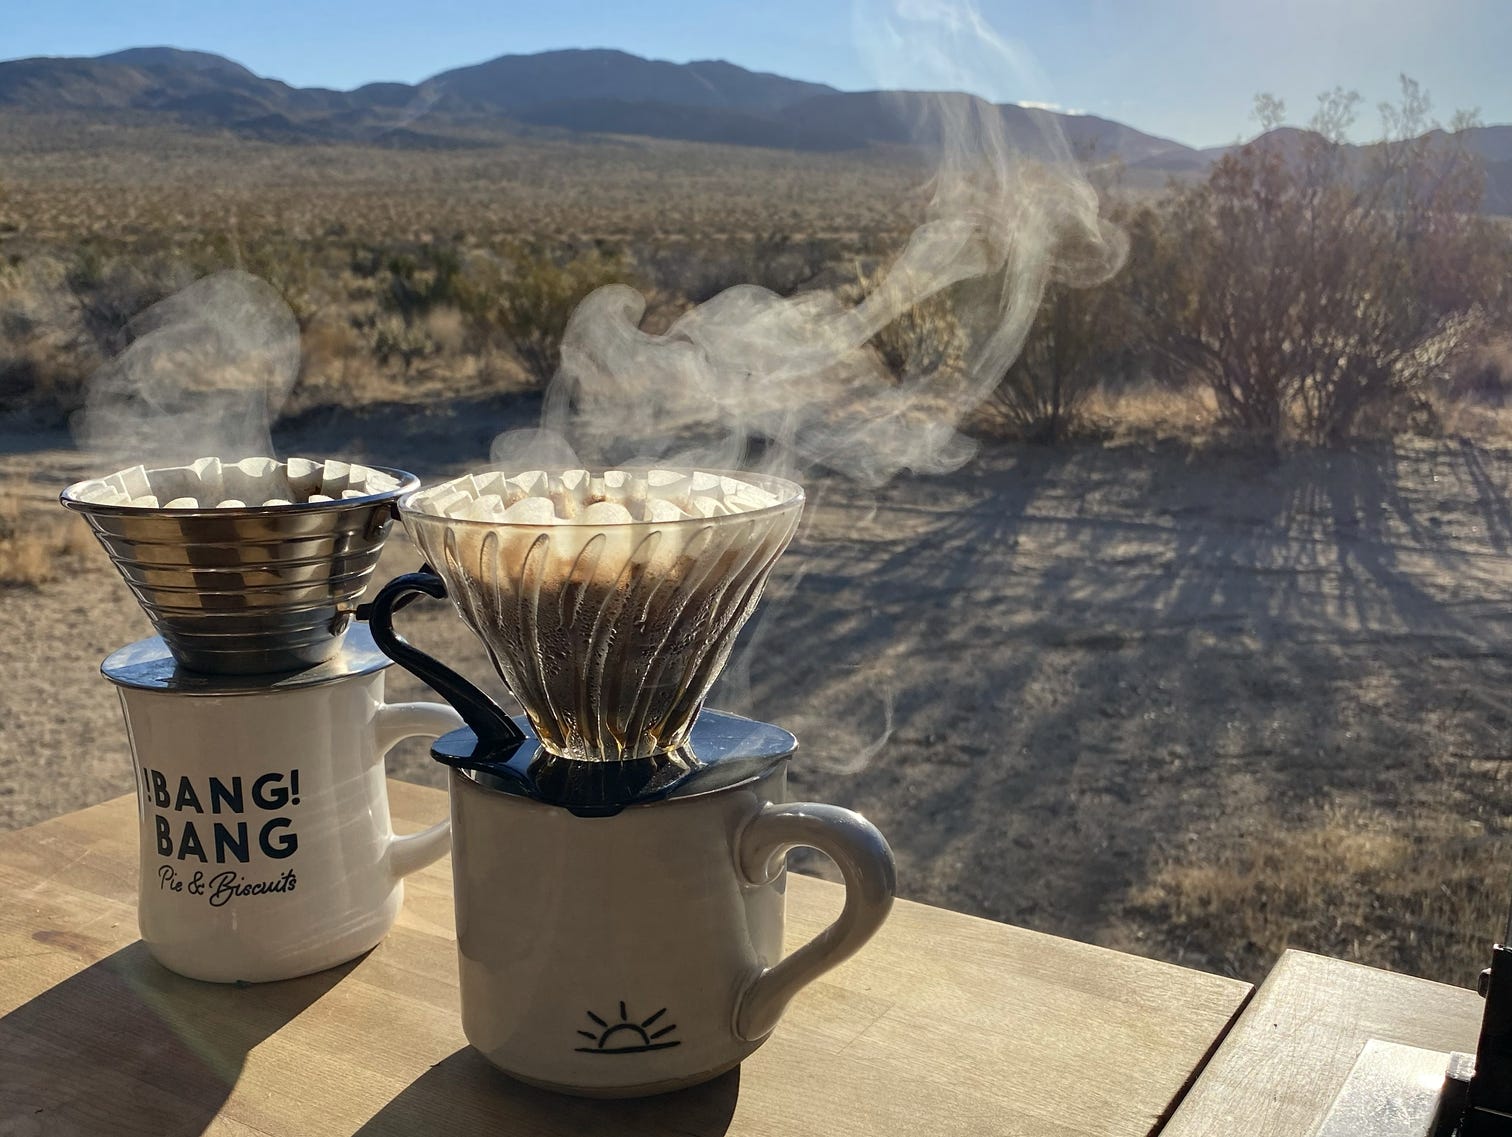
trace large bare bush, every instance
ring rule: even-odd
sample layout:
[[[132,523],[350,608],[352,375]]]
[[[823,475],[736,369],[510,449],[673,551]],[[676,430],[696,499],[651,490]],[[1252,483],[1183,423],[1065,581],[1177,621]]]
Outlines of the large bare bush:
[[[1150,210],[1136,210],[1104,196],[1108,219],[1131,238],[1129,258],[1114,277],[1088,288],[1053,282],[1047,287],[1031,329],[1019,354],[1001,378],[983,412],[1027,441],[1058,443],[1082,423],[1089,399],[1099,387],[1113,380],[1128,380],[1145,335],[1143,312],[1138,302],[1140,275],[1153,260],[1148,254]]]
[[[1293,429],[1312,441],[1334,443],[1421,401],[1433,358],[1468,310],[1497,298],[1501,285],[1487,251],[1498,244],[1487,221],[1477,215],[1482,181],[1479,165],[1450,135],[1428,134],[1428,101],[1415,84],[1404,78],[1402,104],[1384,109],[1386,136],[1362,155],[1344,143],[1359,97],[1339,90],[1324,96],[1308,131],[1277,129],[1219,161],[1207,182],[1177,197],[1167,214],[1172,235],[1158,303],[1169,324],[1162,346],[1212,390],[1222,419],[1236,427],[1275,437]],[[1280,103],[1261,98],[1262,122],[1277,128]]]

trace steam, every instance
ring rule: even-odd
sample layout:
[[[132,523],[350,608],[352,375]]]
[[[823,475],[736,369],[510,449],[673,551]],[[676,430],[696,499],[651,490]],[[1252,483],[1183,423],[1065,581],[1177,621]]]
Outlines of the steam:
[[[206,276],[136,316],[127,327],[132,342],[91,377],[83,410],[75,417],[74,434],[80,446],[100,454],[159,465],[178,465],[207,454],[231,458],[272,455],[271,422],[297,378],[300,364],[300,330],[287,305],[271,285],[245,272],[233,269]]]
[[[681,316],[664,335],[642,331],[647,300],[624,284],[601,288],[585,298],[566,327],[560,368],[548,391],[542,421],[545,438],[514,435],[496,438],[492,458],[498,466],[524,468],[528,451],[564,454],[564,442],[586,465],[661,464],[764,469],[785,474],[820,465],[872,486],[906,469],[928,474],[959,468],[974,450],[957,429],[963,417],[990,394],[1023,345],[1048,283],[1092,286],[1119,268],[1127,247],[1121,233],[1100,219],[1097,195],[1071,157],[1052,115],[1013,108],[1021,120],[1012,131],[1003,109],[969,94],[883,95],[917,144],[935,147],[940,155],[925,218],[884,273],[856,291],[808,291],[785,297],[753,284],[733,287]],[[876,55],[927,62],[947,85],[964,85],[963,61],[996,61],[999,71],[1023,73],[1021,54],[992,32],[972,4],[908,0],[868,26],[868,45]],[[875,345],[880,334],[928,307],[950,349],[914,352],[899,376],[885,365]]]
[[[961,91],[1015,75],[1036,95],[1047,88],[1022,51],[995,34],[971,3],[952,0],[900,0],[885,9],[857,4],[857,36],[882,87],[903,88],[902,63],[915,81],[922,66],[939,94],[874,95],[915,145],[938,155],[924,218],[886,269],[848,289],[802,291],[787,298],[753,284],[734,287],[689,311],[660,336],[641,330],[647,299],[623,284],[600,289],[583,300],[566,327],[560,369],[547,390],[540,431],[503,434],[494,441],[492,463],[503,467],[656,465],[755,470],[794,477],[820,466],[872,487],[906,470],[941,474],[962,466],[975,451],[959,424],[992,392],[1021,350],[1048,285],[1093,286],[1121,267],[1128,242],[1100,216],[1097,194],[1073,158],[1053,114],[1033,108],[999,107]],[[856,773],[885,748],[893,730],[894,691],[886,673],[866,686],[879,702],[861,714],[829,702],[820,721],[810,724],[821,763],[833,770]],[[768,586],[767,600],[721,682],[721,700],[739,705],[749,693],[749,662],[773,611],[801,581],[801,570]]]

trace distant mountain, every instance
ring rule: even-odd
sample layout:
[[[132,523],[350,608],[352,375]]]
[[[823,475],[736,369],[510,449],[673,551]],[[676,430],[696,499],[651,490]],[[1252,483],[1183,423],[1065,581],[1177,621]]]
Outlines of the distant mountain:
[[[609,50],[568,50],[502,57],[442,73],[413,86],[397,83],[370,84],[350,92],[298,88],[260,76],[222,56],[166,47],[142,47],[95,58],[48,58],[0,62],[0,105],[42,110],[163,112],[195,125],[212,125],[259,137],[311,140],[374,139],[421,145],[457,142],[455,124],[485,122],[497,130],[543,127],[581,133],[623,134],[715,143],[826,151],[935,142],[939,133],[929,122],[942,97],[910,92],[840,92],[831,87],[747,70],[721,60],[676,64]],[[1038,150],[1057,123],[1074,153],[1128,161],[1187,148],[1107,120],[994,105],[968,95],[946,95],[950,114],[999,114],[1019,145]]]
[[[1457,137],[1473,152],[1490,164],[1512,160],[1512,125],[1491,125],[1468,128]],[[1440,130],[1434,130],[1432,137],[1451,137]]]
[[[771,112],[834,88],[763,73],[755,73],[723,61],[704,61],[681,64],[644,59],[621,51],[573,49],[526,55],[506,55],[478,65],[447,71],[423,82],[421,89],[449,103],[489,108],[510,113],[549,104],[613,101],[674,106]]]
[[[1512,216],[1512,158],[1498,162],[1488,162],[1486,166],[1486,190],[1483,208],[1485,212]]]
[[[0,108],[101,115],[122,112],[158,114],[194,127],[230,130],[251,137],[282,142],[354,141],[406,147],[495,145],[501,135],[532,131],[642,136],[697,142],[817,151],[938,144],[950,122],[999,120],[1012,144],[1025,152],[1124,163],[1131,184],[1149,186],[1201,177],[1230,147],[1199,150],[1106,119],[989,102],[973,96],[896,91],[849,92],[710,60],[676,65],[603,48],[511,55],[444,72],[418,84],[372,83],[348,92],[294,86],[259,75],[222,55],[165,47],[137,47],[94,58],[36,58],[0,62]],[[1512,124],[1472,128],[1458,138],[1488,164],[1487,209],[1512,213]],[[1298,145],[1303,132],[1284,127],[1271,141],[1288,148]]]
[[[210,53],[166,47],[144,47],[123,50],[96,57],[98,62],[122,64],[126,66],[150,69],[159,68],[187,70],[254,81],[258,77],[242,65],[221,56]]]
[[[1432,145],[1459,145],[1483,161],[1485,177],[1484,211],[1497,214],[1512,214],[1512,125],[1495,125],[1468,128],[1454,135],[1437,128],[1424,136]],[[1153,185],[1162,180],[1187,181],[1205,176],[1217,161],[1240,147],[1236,145],[1193,150],[1184,147],[1128,162],[1128,167],[1137,184]],[[1312,133],[1302,128],[1283,125],[1243,145],[1263,145],[1290,159],[1299,156]],[[1345,159],[1359,178],[1369,178],[1369,162],[1376,144],[1346,147]]]

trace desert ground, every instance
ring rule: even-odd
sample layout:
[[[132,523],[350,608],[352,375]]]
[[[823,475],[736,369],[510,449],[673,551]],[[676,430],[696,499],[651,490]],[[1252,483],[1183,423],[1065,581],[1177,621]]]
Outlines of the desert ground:
[[[911,898],[1256,980],[1286,943],[1470,984],[1504,914],[1512,859],[1512,791],[1503,775],[1512,759],[1512,452],[1451,437],[1332,451],[1247,451],[1158,438],[1051,448],[992,442],[955,474],[901,477],[876,491],[813,472],[805,524],[710,704],[780,723],[799,735],[793,795],[859,808],[888,834],[899,859],[900,893]],[[0,588],[0,826],[19,827],[132,790],[129,754],[114,693],[96,671],[106,654],[151,630],[100,550],[80,541],[48,583]],[[368,459],[436,478],[483,465],[494,433],[534,418],[530,396],[317,413],[287,423],[275,439],[281,453]],[[57,521],[56,492],[75,478],[106,472],[58,430],[0,436],[0,473],[29,525]],[[483,653],[449,607],[415,604],[402,618],[411,639],[498,691]],[[420,745],[405,744],[389,758],[394,776],[437,786],[442,778]],[[383,579],[418,565],[415,549],[396,530],[377,574]],[[424,687],[394,668],[390,697],[424,698]]]

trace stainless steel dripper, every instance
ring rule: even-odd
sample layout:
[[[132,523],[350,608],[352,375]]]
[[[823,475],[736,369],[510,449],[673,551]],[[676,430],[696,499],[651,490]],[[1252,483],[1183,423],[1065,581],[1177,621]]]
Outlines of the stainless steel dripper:
[[[295,670],[325,662],[339,651],[359,597],[377,563],[393,514],[393,501],[420,485],[418,479],[405,471],[331,463],[305,463],[319,471],[339,466],[349,479],[341,486],[317,478],[298,497],[284,504],[176,508],[122,503],[120,495],[101,490],[110,479],[95,479],[70,486],[61,496],[62,505],[83,515],[177,662],[192,670],[218,674],[254,674]],[[141,471],[146,493],[160,501],[173,499],[192,466]],[[360,493],[348,490],[352,469],[375,475]]]

